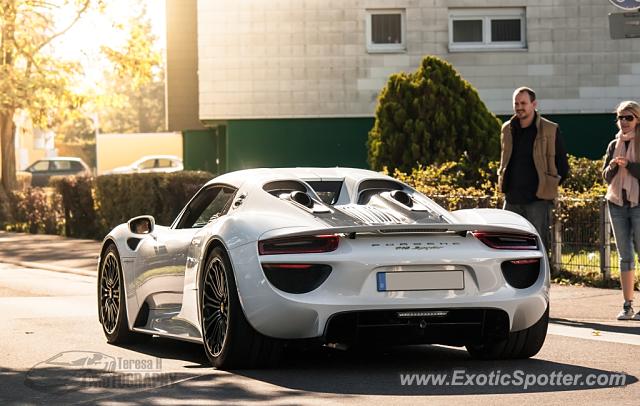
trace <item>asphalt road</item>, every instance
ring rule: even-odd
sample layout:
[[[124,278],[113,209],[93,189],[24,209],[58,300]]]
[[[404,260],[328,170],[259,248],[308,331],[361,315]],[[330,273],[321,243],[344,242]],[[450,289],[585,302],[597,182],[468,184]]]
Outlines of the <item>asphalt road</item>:
[[[574,325],[570,320],[560,319],[551,325],[545,346],[533,360],[486,362],[471,360],[463,349],[438,346],[418,346],[359,354],[325,348],[314,351],[288,353],[279,368],[267,370],[218,371],[209,366],[200,346],[156,338],[147,343],[125,348],[107,344],[97,320],[94,277],[25,268],[0,263],[0,404],[69,404],[74,403],[107,404],[242,404],[257,403],[271,405],[349,404],[358,405],[383,404],[405,405],[426,404],[536,404],[596,404],[637,405],[640,397],[640,340],[638,336],[638,324],[582,322]],[[571,300],[560,298],[564,306],[572,305]],[[441,384],[427,379],[445,379]],[[418,386],[415,379],[426,379]]]

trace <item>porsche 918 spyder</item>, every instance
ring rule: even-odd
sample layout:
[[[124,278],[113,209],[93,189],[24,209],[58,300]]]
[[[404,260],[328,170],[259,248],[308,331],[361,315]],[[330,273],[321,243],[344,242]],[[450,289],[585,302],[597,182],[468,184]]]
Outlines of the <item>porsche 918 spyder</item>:
[[[391,177],[367,170],[343,168],[248,169],[221,175],[206,183],[189,201],[170,226],[156,225],[153,216],[139,216],[114,228],[103,240],[98,267],[98,293],[99,319],[109,343],[123,343],[154,335],[201,343],[213,366],[226,369],[271,365],[278,359],[285,344],[298,341],[354,347],[372,344],[414,344],[425,343],[465,346],[472,358],[524,358],[534,356],[544,344],[549,316],[549,264],[540,238],[531,223],[513,212],[495,209],[470,209],[448,212],[423,194]]]

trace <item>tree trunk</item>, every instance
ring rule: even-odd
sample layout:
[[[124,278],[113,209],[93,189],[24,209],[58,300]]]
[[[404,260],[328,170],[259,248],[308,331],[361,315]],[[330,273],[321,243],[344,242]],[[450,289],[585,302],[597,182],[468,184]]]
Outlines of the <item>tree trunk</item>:
[[[1,183],[0,184],[0,229],[4,229],[5,225],[10,224],[14,224],[15,220],[14,215],[10,201],[9,196],[5,191]]]
[[[2,179],[2,184],[6,192],[9,192],[15,189],[17,185],[16,170],[15,134],[15,128],[13,120],[14,109],[10,109],[0,113],[0,152],[2,156],[2,169],[0,174]]]

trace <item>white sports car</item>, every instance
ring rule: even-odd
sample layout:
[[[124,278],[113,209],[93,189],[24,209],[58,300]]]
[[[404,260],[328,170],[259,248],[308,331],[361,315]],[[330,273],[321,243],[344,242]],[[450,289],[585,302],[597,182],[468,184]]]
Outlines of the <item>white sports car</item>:
[[[211,180],[196,193],[169,227],[155,225],[152,216],[140,216],[116,227],[105,238],[100,254],[98,285],[99,318],[109,343],[121,343],[152,335],[203,343],[208,359],[218,368],[258,367],[274,363],[286,343],[299,339],[342,345],[437,343],[465,347],[474,358],[521,358],[534,356],[544,344],[549,316],[549,265],[540,239],[532,225],[516,213],[495,209],[472,209],[449,212],[410,187],[390,177],[368,170],[341,168],[292,168],[288,169],[252,169],[224,174]]]

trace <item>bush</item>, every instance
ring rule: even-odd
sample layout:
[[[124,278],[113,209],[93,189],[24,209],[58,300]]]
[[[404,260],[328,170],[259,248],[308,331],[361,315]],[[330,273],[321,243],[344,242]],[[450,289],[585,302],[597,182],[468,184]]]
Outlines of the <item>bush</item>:
[[[28,232],[34,234],[40,233],[49,234],[60,234],[64,226],[64,214],[62,202],[59,195],[49,188],[37,188],[29,188],[24,191],[17,191],[10,193],[9,199],[11,200],[14,211],[13,216],[16,222],[6,227],[9,231]]]
[[[21,171],[16,173],[17,185],[17,190],[25,190],[31,187],[32,179],[32,175],[30,172],[22,171]]]
[[[489,161],[498,159],[500,148],[499,144],[500,122],[486,107],[480,99],[476,90],[456,72],[450,64],[436,57],[429,56],[424,58],[418,70],[413,73],[400,73],[392,75],[380,94],[375,115],[375,124],[368,137],[368,158],[371,169],[380,170],[386,167],[392,173],[397,169],[406,173],[419,165],[442,164],[448,161],[455,161],[464,155],[469,168],[485,168]]]
[[[10,231],[55,234],[63,234],[71,237],[100,239],[113,227],[141,214],[149,214],[154,216],[158,224],[169,225],[187,202],[203,184],[213,177],[210,173],[197,171],[184,171],[175,173],[114,175],[101,176],[97,178],[87,177],[53,177],[51,183],[56,188],[32,188],[7,194],[0,202],[0,208],[5,207],[5,214],[0,210],[0,227]],[[0,187],[0,198],[3,191]]]
[[[104,232],[121,223],[135,216],[146,214],[154,216],[158,224],[169,226],[185,204],[202,185],[213,177],[210,173],[199,171],[183,171],[174,173],[122,174],[106,175],[97,177],[95,189],[95,197],[96,205],[101,216],[101,226]]]
[[[409,174],[396,169],[392,176],[397,179],[409,185],[429,197],[448,210],[454,210],[478,207],[493,208],[502,206],[502,197],[497,194],[495,189],[497,161],[492,161],[484,168],[475,168],[469,169],[465,163],[467,159],[463,157],[457,162],[448,162],[413,168]],[[469,171],[473,170],[477,181],[470,181]]]
[[[563,240],[574,243],[570,245],[565,244],[565,250],[595,249],[602,244],[601,239],[599,221],[603,207],[607,186],[602,179],[601,172],[602,160],[592,160],[569,156],[571,172],[569,177],[560,189],[559,203],[559,209],[556,214],[557,218],[562,223]],[[604,215],[608,215],[605,210]]]
[[[601,176],[603,161],[577,157],[569,155],[570,174],[568,179],[564,181],[560,190],[559,209],[556,213],[556,217],[562,224],[563,239],[574,243],[573,246],[565,244],[565,249],[586,249],[586,247],[597,247],[601,244],[600,228],[598,224],[607,187]]]
[[[424,166],[420,165],[407,173],[396,169],[392,176],[401,181],[406,183],[440,203],[443,207],[453,210],[470,207],[502,207],[502,197],[496,189],[498,161],[489,161],[487,165],[470,169],[467,158],[463,156],[456,162],[449,162]],[[601,175],[602,160],[590,160],[586,158],[579,158],[569,155],[569,161],[571,170],[569,178],[564,181],[560,189],[561,209],[558,215],[563,223],[568,224],[571,218],[580,219],[598,218],[600,204],[606,191],[606,186],[602,180]],[[595,236],[599,230],[595,229],[590,232]]]
[[[568,191],[580,193],[589,191],[595,188],[599,192],[606,193],[606,186],[602,178],[602,172],[603,160],[593,160],[582,157],[579,158],[571,155],[568,156],[570,171],[570,175],[563,183],[563,188]]]
[[[172,223],[179,213],[181,209],[185,206],[189,199],[208,181],[215,177],[211,173],[203,171],[181,171],[168,176],[163,177],[161,185],[163,190],[167,192],[162,194],[163,205],[163,209],[159,216],[168,224]]]
[[[137,215],[150,214],[154,216],[158,224],[169,225],[186,203],[204,183],[213,177],[210,173],[185,171],[168,174],[138,174],[101,176],[97,178],[83,177],[52,178],[52,183],[57,188],[32,188],[3,195],[0,186],[0,225],[12,231],[41,232],[60,234],[75,237],[99,239],[113,227]],[[392,176],[410,185],[450,210],[478,207],[502,207],[502,196],[495,191],[497,162],[492,160],[485,165],[476,167],[471,164],[468,156],[463,155],[456,161],[427,165],[420,165],[406,173],[396,168]],[[599,244],[599,228],[595,226],[606,187],[599,176],[602,162],[569,156],[572,176],[565,181],[560,192],[561,205],[557,215],[562,222],[565,235],[579,236],[583,244]]]
[[[53,177],[50,182],[56,189],[61,198],[64,209],[64,217],[65,221],[64,234],[69,237],[82,238],[94,238],[102,233],[99,216],[95,208],[93,196],[93,191],[95,182],[95,178],[84,176],[70,176],[66,177]]]

